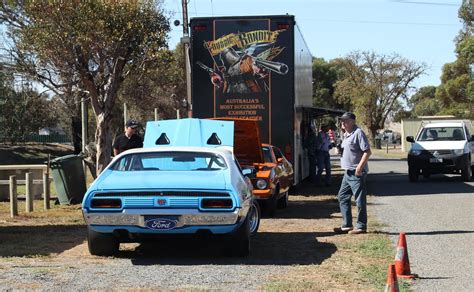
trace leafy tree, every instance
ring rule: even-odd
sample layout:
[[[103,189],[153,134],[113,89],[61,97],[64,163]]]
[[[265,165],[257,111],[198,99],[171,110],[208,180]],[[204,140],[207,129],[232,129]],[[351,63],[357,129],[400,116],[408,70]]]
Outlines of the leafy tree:
[[[39,129],[43,127],[54,126],[55,122],[54,118],[50,113],[49,101],[45,100],[36,92],[27,86],[22,87],[20,91],[16,91],[11,87],[4,87],[0,89],[0,113],[2,126],[0,129],[0,135],[4,143],[8,141],[13,144],[19,141],[23,141],[22,139],[26,134],[37,133]]]
[[[474,1],[464,0],[459,10],[458,15],[463,23],[463,27],[456,39],[456,51],[457,59],[455,62],[444,64],[441,79],[441,85],[437,88],[436,97],[441,103],[442,109],[440,114],[451,114],[459,117],[474,118],[474,39]]]
[[[131,116],[143,121],[154,119],[154,110],[156,107],[160,119],[176,118],[176,109],[179,109],[182,116],[186,114],[186,110],[182,105],[182,100],[186,98],[186,87],[185,68],[183,51],[183,47],[180,43],[174,51],[164,50],[160,52],[160,58],[155,62],[149,62],[145,72],[137,72],[137,74],[132,74],[125,82],[119,94],[121,101],[127,104]],[[123,129],[120,126],[120,133]]]
[[[367,127],[369,138],[373,143],[378,130],[383,128],[386,120],[389,116],[394,114],[395,110],[399,109],[401,101],[407,98],[407,94],[411,89],[411,83],[425,71],[425,65],[410,61],[395,54],[391,55],[378,55],[373,52],[360,52],[356,51],[343,58],[337,60],[338,64],[343,68],[343,77],[336,82],[335,96],[341,101],[346,102],[351,102],[353,109],[358,117],[358,121]]]
[[[166,48],[166,35],[169,30],[169,24],[161,9],[161,4],[154,1],[61,1],[57,2],[43,1],[8,2],[4,0],[0,7],[0,17],[8,26],[11,37],[21,60],[26,59],[30,61],[34,70],[33,75],[41,73],[42,77],[57,85],[64,83],[74,91],[86,92],[96,118],[97,171],[99,174],[110,161],[112,140],[110,129],[114,114],[113,109],[117,99],[117,93],[123,81],[129,76],[130,72],[137,72],[138,68],[145,68],[149,61],[159,58],[161,50]],[[72,94],[65,98],[70,99],[77,95]]]
[[[426,86],[420,88],[409,100],[409,104],[412,109],[412,117],[423,116],[433,116],[438,114],[440,110],[440,105],[439,101],[435,98],[436,86]]]

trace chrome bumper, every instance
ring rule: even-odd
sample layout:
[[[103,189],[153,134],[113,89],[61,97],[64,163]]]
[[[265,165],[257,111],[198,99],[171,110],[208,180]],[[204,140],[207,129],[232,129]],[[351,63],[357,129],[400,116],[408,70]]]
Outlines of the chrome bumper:
[[[176,227],[208,225],[225,225],[236,224],[239,218],[244,215],[243,208],[237,208],[236,210],[230,213],[214,212],[200,212],[197,210],[182,210],[178,209],[160,210],[145,209],[129,210],[124,210],[119,213],[109,212],[111,213],[90,213],[83,209],[84,219],[88,225],[110,225],[133,226],[146,227],[145,222],[145,216],[174,216],[178,221]]]

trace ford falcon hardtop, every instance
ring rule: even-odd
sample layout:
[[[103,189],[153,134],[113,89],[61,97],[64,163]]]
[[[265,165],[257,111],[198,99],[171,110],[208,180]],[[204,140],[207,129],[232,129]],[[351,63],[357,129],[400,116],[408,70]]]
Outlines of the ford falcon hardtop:
[[[88,228],[88,245],[90,253],[96,255],[113,255],[118,251],[120,242],[138,242],[145,238],[174,234],[190,234],[205,233],[225,236],[228,250],[232,255],[245,256],[250,252],[250,236],[258,227],[260,218],[252,192],[252,186],[232,152],[234,127],[233,122],[191,119],[148,122],[145,133],[144,148],[128,150],[118,155],[97,178],[87,191],[83,201],[83,212]]]

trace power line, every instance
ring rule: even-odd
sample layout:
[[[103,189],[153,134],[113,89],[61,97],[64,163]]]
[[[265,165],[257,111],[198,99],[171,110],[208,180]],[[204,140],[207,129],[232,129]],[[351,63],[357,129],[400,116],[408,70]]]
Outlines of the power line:
[[[455,6],[459,7],[461,5],[459,4],[448,3],[438,2],[431,2],[417,1],[399,0],[388,0],[391,2],[395,2],[403,4],[409,4],[422,5],[441,6]]]
[[[356,20],[334,19],[311,18],[298,17],[298,20],[305,20],[323,22],[349,23],[372,24],[379,24],[402,25],[406,25],[429,26],[459,26],[459,24],[449,23],[441,23],[419,22],[407,22],[385,21],[380,21],[360,20]],[[198,12],[194,12],[195,16],[199,16],[203,15],[208,16],[214,16],[214,14],[212,13]],[[171,12],[176,13],[173,9]]]

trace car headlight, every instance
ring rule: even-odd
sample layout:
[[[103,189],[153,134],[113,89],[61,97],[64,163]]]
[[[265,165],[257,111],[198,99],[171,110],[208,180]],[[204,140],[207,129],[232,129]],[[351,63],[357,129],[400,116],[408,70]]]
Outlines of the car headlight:
[[[420,150],[410,150],[410,155],[416,156],[420,155],[422,151]]]
[[[454,155],[463,155],[464,153],[464,149],[454,149],[453,152]]]
[[[267,184],[268,185],[266,181],[267,180],[262,179],[258,179],[256,183],[256,186],[257,188],[262,190],[263,189],[267,188]]]

